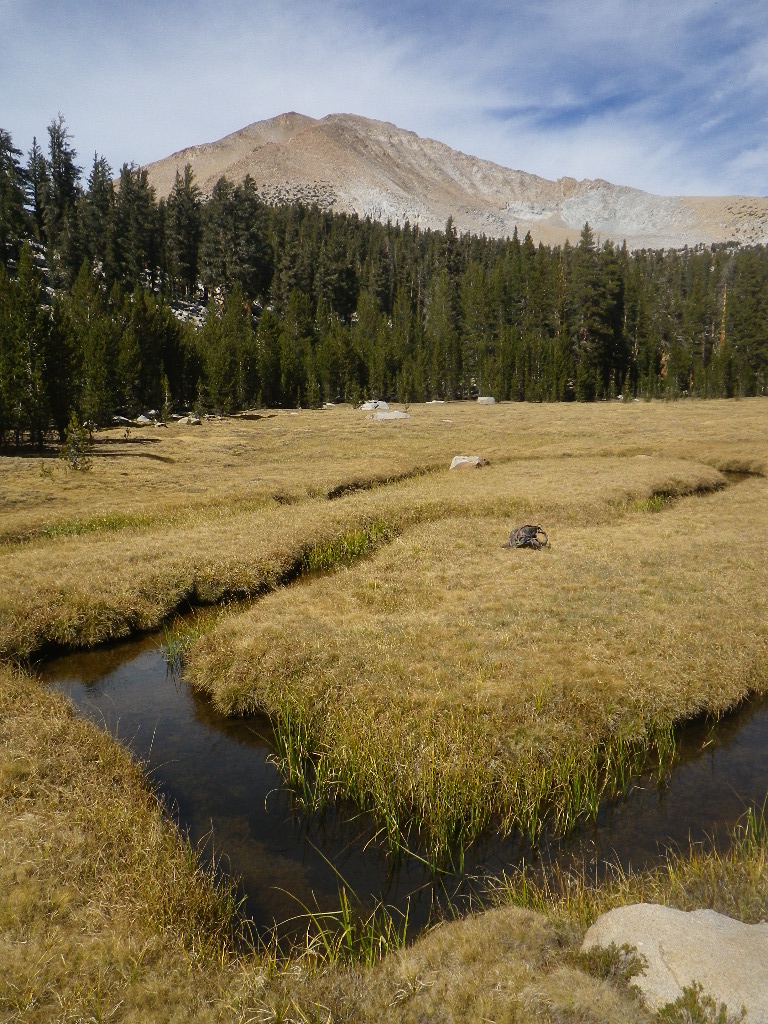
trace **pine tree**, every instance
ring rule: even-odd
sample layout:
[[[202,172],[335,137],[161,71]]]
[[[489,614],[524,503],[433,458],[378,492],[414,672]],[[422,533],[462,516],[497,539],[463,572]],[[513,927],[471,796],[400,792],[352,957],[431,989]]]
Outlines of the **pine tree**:
[[[246,178],[242,185],[236,188],[225,178],[221,178],[214,187],[211,197],[204,210],[200,256],[201,275],[207,289],[229,291],[235,284],[239,284],[245,297],[252,301],[266,297],[272,279],[273,261],[272,249],[267,237],[265,208],[257,196],[252,179]]]
[[[72,405],[81,419],[101,423],[108,422],[116,410],[119,393],[117,380],[120,325],[114,309],[108,311],[103,288],[95,281],[88,265],[84,263],[67,298],[61,304],[62,328],[66,335],[68,346],[72,354],[73,371]]]
[[[443,268],[438,270],[431,280],[425,314],[425,341],[430,355],[432,396],[439,398],[454,398],[458,395],[461,376],[461,359],[458,324],[458,315],[455,285],[448,270]]]
[[[46,367],[50,321],[41,303],[42,279],[34,264],[32,252],[28,244],[23,244],[20,251],[17,280],[9,282],[4,275],[1,301],[3,308],[0,317],[0,368],[4,429],[12,430],[17,447],[27,432],[31,442],[42,445],[49,421],[48,390]]]
[[[38,241],[42,241],[44,236],[44,212],[50,177],[48,165],[44,154],[40,148],[36,137],[33,137],[32,147],[28,155],[26,174],[26,184],[27,206],[31,214],[33,235]]]
[[[281,328],[279,317],[269,308],[262,313],[258,323],[257,336],[257,345],[259,376],[261,386],[260,397],[261,404],[270,407],[279,406],[281,391],[280,349],[280,338]]]
[[[94,154],[93,164],[88,180],[87,190],[78,203],[78,212],[82,235],[82,246],[83,254],[93,269],[99,265],[104,276],[114,276],[111,243],[115,203],[115,194],[112,170],[107,160]]]
[[[306,393],[307,373],[313,338],[313,324],[310,297],[296,289],[290,295],[281,326],[280,343],[281,402],[292,407],[301,405]]]
[[[119,187],[115,201],[112,241],[114,265],[117,279],[124,287],[131,289],[138,284],[144,286],[154,284],[158,273],[161,248],[161,221],[155,196],[155,190],[149,183],[147,171],[134,165],[124,164],[121,170]]]
[[[464,397],[479,393],[491,394],[494,375],[495,350],[491,329],[493,314],[489,303],[490,294],[484,269],[478,262],[471,260],[460,278],[461,323],[462,329],[462,370],[461,393]]]
[[[60,113],[51,123],[48,128],[49,143],[48,152],[46,189],[44,193],[43,210],[43,225],[46,244],[52,249],[58,248],[61,244],[68,216],[72,214],[79,195],[79,181],[82,169],[74,163],[78,153],[71,145],[71,136]]]
[[[5,442],[7,432],[11,429],[14,419],[14,376],[16,361],[13,289],[4,265],[0,262],[0,445]]]
[[[265,207],[256,193],[255,184],[249,175],[234,192],[234,222],[236,226],[230,273],[230,282],[239,284],[245,298],[250,301],[263,299],[267,296],[271,282],[273,266],[273,251],[267,236]]]
[[[198,278],[199,251],[202,229],[201,192],[194,180],[191,164],[185,164],[183,177],[177,170],[174,185],[165,207],[165,240],[169,275],[171,280],[171,290],[175,293],[191,297],[196,289]]]
[[[24,173],[19,161],[22,152],[14,147],[9,133],[0,128],[0,263],[7,264],[9,260],[17,258],[20,243],[26,231],[26,220],[24,206]]]
[[[577,399],[590,401],[616,392],[616,375],[623,377],[626,361],[621,349],[621,339],[623,327],[623,278],[619,262],[610,242],[598,251],[590,225],[585,223],[578,246],[572,251],[566,302],[566,310],[575,365],[575,387]]]

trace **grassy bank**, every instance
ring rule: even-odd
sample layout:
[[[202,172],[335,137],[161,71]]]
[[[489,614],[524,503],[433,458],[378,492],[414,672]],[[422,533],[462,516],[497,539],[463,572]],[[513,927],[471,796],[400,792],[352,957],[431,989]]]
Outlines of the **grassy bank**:
[[[199,1020],[218,1018],[197,1011],[210,1004],[218,984],[219,964],[228,960],[237,940],[229,890],[199,868],[192,852],[170,826],[123,747],[78,718],[63,700],[44,690],[30,677],[0,665],[0,963],[0,1019],[13,1021],[106,1020],[119,1008],[121,1020],[185,1020],[188,1006]]]

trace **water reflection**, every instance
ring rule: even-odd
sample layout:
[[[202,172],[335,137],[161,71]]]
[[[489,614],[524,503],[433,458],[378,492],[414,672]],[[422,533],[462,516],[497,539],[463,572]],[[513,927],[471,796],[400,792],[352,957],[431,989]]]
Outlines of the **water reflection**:
[[[417,858],[407,858],[395,867],[375,839],[371,823],[363,816],[328,813],[310,824],[295,813],[291,798],[269,758],[273,750],[269,723],[265,718],[227,719],[167,670],[158,636],[126,644],[63,657],[42,666],[41,675],[56,689],[69,695],[79,710],[125,742],[140,760],[193,842],[241,881],[247,912],[262,928],[295,917],[305,907],[335,910],[341,877],[359,896],[406,908],[415,927],[427,922],[437,899],[427,870]],[[603,802],[596,822],[584,826],[563,843],[545,838],[538,854],[545,860],[573,857],[598,865],[611,858],[636,869],[654,863],[668,846],[687,849],[689,841],[706,841],[734,824],[749,803],[761,805],[768,789],[768,700],[762,699],[723,719],[715,728],[705,720],[688,725],[678,736],[678,761],[663,789],[652,778],[636,779],[626,797]],[[498,875],[525,857],[529,863],[535,855],[519,838],[489,838],[474,845],[466,859],[467,876]],[[443,878],[443,892],[459,903],[472,897],[470,881]]]
[[[286,921],[308,908],[337,909],[340,878],[361,898],[378,898],[404,906],[410,895],[415,920],[425,923],[432,903],[428,877],[417,861],[406,861],[395,872],[383,849],[375,841],[371,823],[362,816],[350,821],[329,813],[309,824],[294,812],[293,802],[269,756],[273,751],[269,721],[263,718],[231,719],[218,715],[209,703],[168,672],[157,637],[124,645],[66,656],[41,666],[41,675],[51,686],[68,695],[81,712],[124,742],[146,766],[146,770],[195,846],[201,844],[206,859],[214,856],[229,873],[240,879],[248,913],[260,927]]]

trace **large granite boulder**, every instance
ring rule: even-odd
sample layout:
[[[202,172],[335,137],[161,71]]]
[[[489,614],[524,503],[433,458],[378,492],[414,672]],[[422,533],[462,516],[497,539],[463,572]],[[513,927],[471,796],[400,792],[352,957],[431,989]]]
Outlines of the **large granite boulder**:
[[[655,1009],[679,999],[684,988],[699,982],[703,991],[718,1003],[724,1003],[735,1017],[746,1007],[748,1024],[768,1024],[768,923],[748,925],[711,910],[687,912],[655,904],[637,904],[614,909],[601,916],[587,931],[582,948],[584,952],[595,946],[631,944],[648,963],[644,972],[633,978],[649,1006]]]

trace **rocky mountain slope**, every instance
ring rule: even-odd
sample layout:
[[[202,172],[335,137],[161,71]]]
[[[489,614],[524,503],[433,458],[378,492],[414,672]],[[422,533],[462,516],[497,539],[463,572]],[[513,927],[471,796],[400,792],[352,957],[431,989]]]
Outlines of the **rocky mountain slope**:
[[[459,231],[498,237],[530,231],[534,240],[549,243],[576,241],[586,220],[601,240],[626,241],[630,247],[678,247],[703,243],[734,241],[744,244],[768,242],[768,197],[663,197],[600,180],[546,179],[460,153],[443,144],[386,123],[341,113],[316,120],[293,112],[250,125],[218,141],[185,149],[147,167],[149,178],[161,197],[171,192],[176,172],[189,163],[203,192],[208,193],[222,174],[237,183],[250,173],[264,199],[277,202],[298,200],[377,219],[442,230],[450,215]]]

